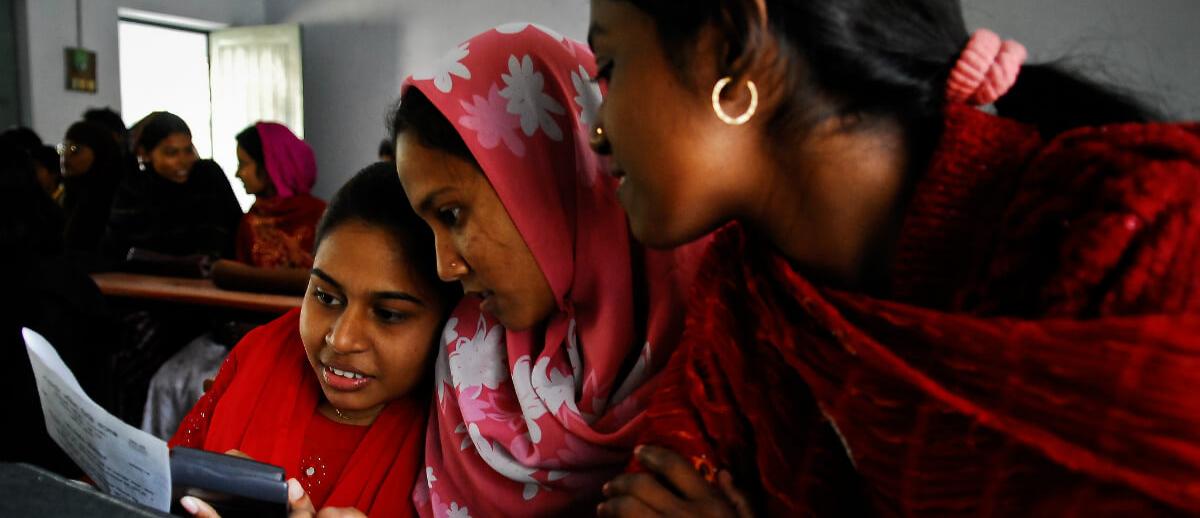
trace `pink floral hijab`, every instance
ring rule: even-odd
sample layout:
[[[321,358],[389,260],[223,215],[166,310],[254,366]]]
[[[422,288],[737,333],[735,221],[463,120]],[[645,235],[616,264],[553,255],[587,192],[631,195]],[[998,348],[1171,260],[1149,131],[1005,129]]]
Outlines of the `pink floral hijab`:
[[[647,250],[632,241],[612,180],[586,142],[601,96],[593,80],[594,59],[586,46],[538,25],[519,23],[490,29],[449,52],[432,70],[409,77],[403,88],[419,88],[459,131],[531,250],[557,299],[558,311],[536,330],[513,333],[479,310],[476,298],[462,301],[445,327],[437,360],[435,401],[426,438],[426,469],[414,492],[414,502],[422,516],[450,517],[553,514],[594,511],[602,484],[620,472],[629,460],[637,433],[647,424],[646,407],[656,373],[674,349],[682,328],[682,291],[692,277],[700,243],[669,252]]]

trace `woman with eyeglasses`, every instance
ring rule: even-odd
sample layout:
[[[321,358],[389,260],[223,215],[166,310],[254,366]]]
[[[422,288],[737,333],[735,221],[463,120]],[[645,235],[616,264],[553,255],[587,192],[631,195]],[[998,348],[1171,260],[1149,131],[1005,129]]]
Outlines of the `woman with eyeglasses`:
[[[70,127],[58,148],[64,180],[62,200],[65,216],[64,240],[66,248],[74,252],[98,252],[109,217],[114,194],[122,178],[121,155],[117,144],[105,129],[93,123],[80,121]]]

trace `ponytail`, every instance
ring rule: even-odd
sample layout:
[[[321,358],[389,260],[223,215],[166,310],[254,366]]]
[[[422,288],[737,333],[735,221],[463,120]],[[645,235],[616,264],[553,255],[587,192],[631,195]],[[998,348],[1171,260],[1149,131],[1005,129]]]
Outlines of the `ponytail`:
[[[1150,122],[1161,119],[1160,115],[1138,100],[1129,92],[1092,80],[1068,70],[1060,64],[1034,64],[1023,67],[1017,82],[1009,92],[994,104],[999,115],[1036,126],[1046,138],[1077,127],[1133,122]]]

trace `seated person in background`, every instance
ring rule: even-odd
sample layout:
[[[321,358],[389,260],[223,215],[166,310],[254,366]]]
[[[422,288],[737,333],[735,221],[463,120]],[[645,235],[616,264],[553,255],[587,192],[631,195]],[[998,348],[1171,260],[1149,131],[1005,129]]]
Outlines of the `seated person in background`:
[[[122,170],[126,172],[136,171],[138,167],[137,157],[132,147],[131,135],[119,113],[108,107],[102,108],[93,108],[83,112],[83,120],[103,127],[110,133],[120,149]]]
[[[63,184],[60,157],[56,149],[51,146],[42,145],[34,149],[30,153],[34,161],[35,175],[39,185],[55,202],[61,206],[65,188]]]
[[[115,192],[123,177],[120,148],[108,130],[91,122],[80,121],[72,124],[66,133],[60,150],[62,170],[64,177],[63,207],[66,220],[64,232],[64,242],[69,251],[98,255],[109,218]]]
[[[213,268],[213,282],[223,288],[303,294],[307,286],[312,264],[315,227],[325,208],[325,202],[308,194],[316,178],[315,158],[310,147],[281,124],[261,122],[237,134],[238,176],[249,193],[257,197],[256,202],[242,218],[236,238],[236,260],[218,260]],[[203,382],[215,375],[234,340],[217,340],[209,333],[193,340],[159,368],[151,379],[141,420],[143,431],[168,439],[178,426],[181,418],[203,393]]]
[[[182,119],[168,112],[157,112],[145,123],[136,141],[139,169],[123,179],[114,200],[106,237],[105,250],[125,268],[177,275],[207,276],[213,258],[232,258],[234,236],[242,213],[231,187],[220,167],[209,159],[198,160],[191,139],[190,129]]]
[[[83,273],[73,268],[63,254],[62,235],[63,221],[61,210],[37,184],[33,165],[22,145],[11,135],[0,136],[0,251],[0,268],[8,273],[5,285],[11,295],[5,311],[0,311],[0,359],[7,368],[0,386],[10,416],[17,416],[6,429],[5,438],[0,444],[0,462],[23,462],[35,464],[66,476],[78,476],[83,474],[52,440],[45,429],[36,385],[20,332],[21,327],[33,329],[54,343],[67,366],[75,373],[81,387],[102,406],[110,407],[105,361],[111,352],[104,346],[112,343],[115,330],[105,310],[104,300],[95,284]]]
[[[54,147],[45,145],[39,136],[33,130],[23,127],[16,127],[4,131],[0,136],[11,146],[15,149],[21,149],[34,159],[34,166],[38,183],[53,199],[61,205],[62,183],[59,154]]]
[[[313,239],[317,222],[325,208],[325,202],[312,196],[310,191],[317,178],[315,157],[311,148],[281,123],[260,122],[237,134],[238,176],[248,193],[257,197],[249,212],[242,217],[236,236],[236,261],[219,261],[214,267],[214,282],[222,288],[304,293],[312,261]]]
[[[317,230],[314,267],[303,307],[251,332],[230,354],[211,388],[186,417],[170,444],[241,455],[284,467],[289,478],[296,478],[316,505],[350,506],[377,516],[414,516],[411,492],[423,464],[422,457],[430,385],[428,377],[435,343],[450,308],[458,301],[457,287],[438,282],[430,231],[404,202],[405,196],[391,164],[370,165],[349,181],[335,196]],[[207,506],[190,496],[180,503],[193,514]]]
[[[384,162],[395,162],[395,157],[394,144],[392,140],[387,137],[380,142],[378,150],[378,160]]]

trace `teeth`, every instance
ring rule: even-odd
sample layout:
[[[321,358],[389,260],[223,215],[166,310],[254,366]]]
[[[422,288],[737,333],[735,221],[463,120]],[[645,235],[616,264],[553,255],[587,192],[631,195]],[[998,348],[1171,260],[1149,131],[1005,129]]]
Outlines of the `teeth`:
[[[328,368],[335,374],[342,377],[353,379],[362,379],[366,377],[363,375],[347,371],[340,370],[332,367]]]

